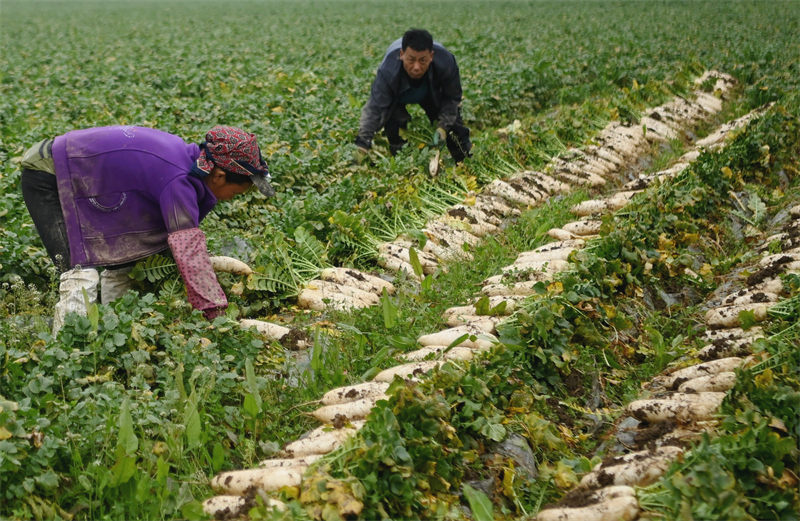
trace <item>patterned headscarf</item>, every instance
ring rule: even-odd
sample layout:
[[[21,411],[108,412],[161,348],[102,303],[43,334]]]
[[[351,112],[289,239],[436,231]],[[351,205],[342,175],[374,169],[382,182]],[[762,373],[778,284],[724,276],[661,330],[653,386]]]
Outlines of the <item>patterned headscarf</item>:
[[[206,133],[206,142],[201,145],[202,152],[196,163],[196,168],[207,174],[216,166],[226,172],[234,173],[250,177],[260,192],[267,197],[275,196],[275,192],[269,182],[270,176],[268,166],[263,159],[254,134],[246,132],[236,127],[222,126],[216,126]]]

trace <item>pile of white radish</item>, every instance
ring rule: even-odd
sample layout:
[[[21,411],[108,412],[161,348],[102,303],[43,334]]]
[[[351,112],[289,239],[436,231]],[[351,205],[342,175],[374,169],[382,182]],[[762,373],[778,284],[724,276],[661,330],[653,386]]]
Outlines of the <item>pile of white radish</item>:
[[[221,473],[212,480],[212,488],[221,495],[204,501],[205,513],[233,517],[244,514],[254,490],[278,509],[286,506],[263,495],[268,492],[301,485],[304,471],[319,457],[339,447],[363,425],[377,401],[385,399],[390,382],[396,377],[417,379],[447,361],[469,361],[481,351],[489,349],[498,341],[492,334],[502,317],[512,313],[524,297],[536,293],[535,284],[551,281],[554,274],[569,268],[569,255],[584,247],[584,240],[599,233],[600,220],[583,220],[563,226],[559,241],[522,254],[503,273],[486,280],[480,293],[489,296],[489,315],[485,303],[449,308],[442,317],[452,328],[418,338],[421,349],[397,356],[407,362],[379,373],[372,382],[331,390],[320,400],[321,406],[310,415],[325,424],[283,448],[288,458],[263,461],[258,469]],[[407,236],[379,246],[380,264],[390,270],[405,272],[410,280],[417,278],[411,263],[413,247],[425,277],[443,268],[442,261],[462,261],[472,259],[468,250],[476,246],[484,235],[496,233],[506,218],[521,214],[518,207],[536,206],[554,195],[571,191],[575,186],[599,186],[638,158],[651,144],[680,136],[684,126],[691,125],[722,109],[718,98],[698,91],[694,102],[679,97],[642,115],[641,124],[628,126],[613,121],[583,150],[572,149],[551,161],[544,173],[525,171],[491,183],[479,194],[469,194],[463,203],[451,207],[442,216],[430,219],[422,229],[428,240],[422,248]],[[664,447],[646,456],[629,455],[607,468],[600,468],[583,478],[582,487],[596,488],[587,504],[574,508],[554,508],[540,512],[537,521],[602,521],[635,519],[640,511],[632,489],[619,484],[643,485],[657,478],[681,449]],[[395,287],[382,279],[349,269],[331,268],[300,291],[299,306],[315,310],[359,308],[377,304],[383,292],[394,293]],[[677,383],[678,371],[670,375],[680,391],[669,400],[677,404],[679,396],[719,396],[701,417],[711,417],[731,381],[732,371],[717,363],[718,371]],[[637,186],[606,200],[584,204],[577,215],[587,216],[623,208],[641,188]],[[256,327],[266,338],[278,340],[290,332],[286,327],[259,321],[243,321],[242,327]],[[245,275],[251,272],[247,266],[215,261],[215,269]],[[709,72],[718,79],[715,95],[725,95],[734,83],[731,77]],[[659,174],[673,175],[685,167],[683,163]],[[745,331],[741,338],[720,340],[733,343],[749,341]],[[669,417],[669,407],[660,406],[666,411],[654,416]],[[697,391],[703,384],[713,392]],[[738,300],[729,305],[748,304]]]
[[[303,308],[320,311],[330,308],[339,309],[363,308],[378,304],[384,288],[390,295],[396,290],[392,284],[380,278],[353,269],[343,268],[330,268],[322,271],[318,280],[312,280],[303,288],[298,297],[298,305]]]

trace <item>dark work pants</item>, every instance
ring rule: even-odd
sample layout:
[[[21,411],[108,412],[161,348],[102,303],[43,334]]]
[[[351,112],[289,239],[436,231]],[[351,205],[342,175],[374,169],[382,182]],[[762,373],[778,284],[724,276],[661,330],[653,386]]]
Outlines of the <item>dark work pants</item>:
[[[47,172],[25,169],[21,173],[21,185],[23,198],[36,228],[52,261],[60,273],[71,270],[70,253],[65,222],[59,197],[56,176]]]
[[[448,133],[446,142],[448,150],[456,163],[460,163],[468,155],[472,145],[469,138],[470,131],[464,124],[459,110],[456,120]],[[405,105],[397,105],[384,128],[388,140],[390,144],[390,150],[393,156],[407,143],[399,135],[399,129],[406,129],[411,117]],[[428,97],[418,104],[422,107],[431,123],[438,119],[440,108],[434,104],[432,98]]]

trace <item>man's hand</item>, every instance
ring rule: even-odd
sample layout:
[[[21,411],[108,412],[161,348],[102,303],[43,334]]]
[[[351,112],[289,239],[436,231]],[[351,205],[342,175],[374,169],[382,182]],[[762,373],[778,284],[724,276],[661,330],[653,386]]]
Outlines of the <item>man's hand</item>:
[[[361,165],[365,161],[369,154],[369,150],[365,148],[359,146],[354,150],[353,155],[353,165]]]
[[[447,134],[445,130],[441,127],[437,127],[434,133],[433,138],[433,142],[434,146],[443,146],[446,141]]]

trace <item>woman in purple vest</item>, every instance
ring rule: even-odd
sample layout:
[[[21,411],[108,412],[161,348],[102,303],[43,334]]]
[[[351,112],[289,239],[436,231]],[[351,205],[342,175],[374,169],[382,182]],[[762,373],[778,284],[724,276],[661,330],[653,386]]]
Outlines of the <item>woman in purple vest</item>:
[[[56,307],[54,331],[60,329],[67,311],[84,309],[82,288],[96,293],[98,278],[101,286],[101,302],[107,303],[129,286],[128,272],[136,261],[169,247],[185,284],[189,302],[210,320],[225,312],[227,301],[212,269],[203,232],[198,225],[219,200],[229,200],[255,185],[264,196],[274,196],[267,166],[262,157],[254,135],[233,127],[218,126],[209,131],[203,144],[188,144],[178,137],[158,130],[127,125],[71,131],[52,140],[45,140],[29,150],[23,159],[21,183],[24,200],[49,255],[61,274],[60,300]],[[93,267],[106,267],[99,277]]]

